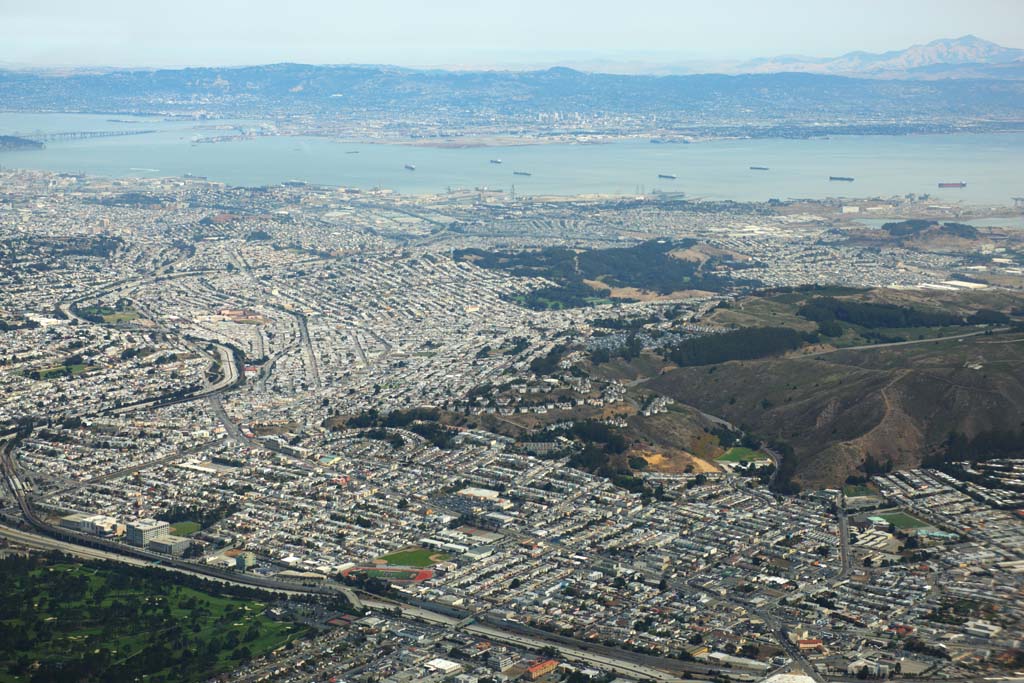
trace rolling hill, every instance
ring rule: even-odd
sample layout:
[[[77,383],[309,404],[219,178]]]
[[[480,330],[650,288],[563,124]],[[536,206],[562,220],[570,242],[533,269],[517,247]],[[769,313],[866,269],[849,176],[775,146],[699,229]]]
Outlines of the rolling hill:
[[[728,362],[717,365],[674,369],[643,386],[738,424],[764,438],[790,444],[795,452],[794,481],[808,488],[841,484],[848,476],[860,474],[867,456],[898,469],[918,466],[925,457],[942,449],[951,431],[972,435],[984,432],[1020,430],[1024,413],[1024,336],[995,334],[950,341],[929,341],[921,344],[834,351],[826,354]]]
[[[1024,106],[1024,82],[983,79],[909,81],[851,78],[822,73],[701,74],[678,76],[622,75],[587,73],[563,67],[534,71],[464,71],[418,70],[387,66],[275,64],[250,67],[121,70],[105,72],[0,71],[0,100],[9,111],[70,111],[204,114],[209,116],[322,115],[398,116],[415,113],[420,121],[425,112],[437,112],[450,126],[452,113],[491,122],[496,117],[532,117],[545,112],[616,113],[629,112],[681,118],[698,114],[702,120],[744,121],[761,126],[797,119],[804,120],[808,111],[815,111],[817,121],[839,120],[846,125],[875,121],[880,116],[938,121],[944,116],[1017,119]]]

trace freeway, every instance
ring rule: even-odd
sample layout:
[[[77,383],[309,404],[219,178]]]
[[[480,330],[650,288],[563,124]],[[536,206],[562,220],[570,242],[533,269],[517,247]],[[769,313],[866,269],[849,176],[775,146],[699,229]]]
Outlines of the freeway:
[[[195,575],[222,583],[246,587],[266,588],[276,593],[291,595],[330,594],[337,590],[345,594],[356,606],[392,612],[397,606],[405,617],[454,628],[460,624],[460,619],[426,609],[372,597],[359,598],[348,589],[303,586],[227,572],[202,571],[197,565],[181,566],[187,563],[173,561],[161,556],[155,556],[161,561],[161,569]],[[480,624],[471,624],[464,627],[465,631],[496,641],[536,649],[554,647],[566,659],[602,666],[626,675],[637,675],[659,681],[682,681],[681,677],[633,661],[634,653],[624,652],[618,657],[587,651],[531,636],[514,633],[492,626]],[[47,550],[57,550],[83,559],[116,561],[137,566],[152,566],[155,560],[127,556],[119,552],[113,552],[23,531],[0,524],[0,536],[20,544]]]
[[[357,611],[363,608],[363,602],[353,590],[339,584],[308,586],[289,581],[249,574],[243,574],[226,569],[192,563],[167,556],[99,538],[89,538],[82,534],[52,527],[39,522],[53,534],[44,536],[36,524],[36,531],[28,532],[0,523],[0,536],[26,546],[49,550],[58,550],[67,554],[85,559],[114,561],[139,566],[153,566],[157,564],[163,570],[192,575],[224,584],[265,590],[275,594],[294,595],[335,595],[341,592]]]
[[[175,560],[117,543],[105,542],[54,528],[36,517],[21,486],[10,453],[14,448],[12,440],[5,451],[3,460],[4,470],[25,519],[42,533],[32,534],[0,526],[0,535],[26,543],[59,549],[86,557],[99,558],[144,565],[160,560],[168,570],[197,575],[226,583],[255,587],[291,594],[325,594],[335,591],[343,591],[353,604],[388,610],[399,609],[407,617],[444,625],[493,640],[538,649],[552,646],[564,658],[609,668],[623,675],[644,677],[660,681],[678,681],[682,675],[695,676],[709,672],[708,666],[663,659],[661,667],[646,663],[655,658],[620,649],[595,645],[544,633],[513,623],[482,623],[450,617],[426,608],[360,597],[351,590],[326,583],[304,588],[278,580],[225,571]],[[220,398],[223,391],[233,387],[240,376],[232,352],[217,344],[216,351],[224,369],[223,376],[185,400],[206,397],[233,439],[247,442],[236,425],[225,414]],[[820,683],[826,680],[789,641],[784,625],[774,618],[762,615],[789,656]],[[293,313],[298,321],[303,355],[316,383],[320,382],[316,357],[311,345],[305,316]],[[841,505],[837,514],[842,558],[842,578],[850,574],[849,531],[845,513]],[[862,346],[836,350],[869,350],[937,341],[956,340],[981,335],[984,331],[961,334],[945,338]],[[368,363],[357,335],[355,339],[362,363]],[[131,407],[135,409],[148,407],[152,401]],[[103,545],[100,549],[84,543]],[[150,467],[159,461],[145,464]]]
[[[848,518],[845,508],[845,497],[841,492],[839,495],[840,499],[837,511],[842,569],[839,578],[840,580],[849,577],[852,570],[852,560],[849,539],[850,539]]]
[[[86,560],[112,561],[139,567],[155,567],[155,561],[122,554],[51,538],[34,533],[26,532],[0,523],[0,536],[20,545],[45,550],[55,550],[71,556]],[[159,568],[165,571],[192,575],[219,583],[250,588],[263,586],[255,586],[250,582],[226,576],[216,576],[175,566],[164,561],[162,557]],[[273,589],[274,593],[296,596],[308,595],[311,591],[302,587],[286,586]]]
[[[123,414],[150,407],[177,404],[220,393],[238,385],[244,380],[239,362],[230,348],[215,342],[210,342],[214,347],[217,362],[222,369],[222,376],[217,380],[196,391],[184,395],[171,398],[160,396],[105,411],[114,414]],[[130,298],[134,290],[145,284],[157,283],[164,279],[188,277],[199,275],[211,271],[206,270],[178,271],[177,272],[153,277],[119,281],[73,300],[60,303],[58,307],[68,319],[77,321],[81,324],[95,324],[75,313],[75,308],[84,301],[115,293],[124,298]],[[155,328],[173,336],[178,336],[176,332],[159,323],[159,317],[138,302],[134,302],[136,309],[154,324]],[[208,355],[205,350],[193,341],[182,337],[180,341],[199,355]]]
[[[269,591],[329,595],[343,594],[355,609],[361,610],[363,605],[356,593],[344,585],[335,583],[305,586],[301,589],[291,582],[279,579],[250,574],[244,574],[208,565],[200,565],[110,540],[52,526],[37,516],[25,494],[25,490],[18,477],[13,452],[20,440],[26,437],[30,429],[22,429],[16,436],[8,440],[0,451],[0,468],[19,507],[23,518],[37,532],[31,536],[37,539],[46,539],[50,545],[58,541],[65,550],[77,551],[79,546],[85,546],[93,550],[105,551],[108,559],[122,560],[126,557],[148,563],[160,562],[163,567],[223,582],[264,589]]]
[[[421,607],[384,599],[331,582],[305,585],[187,562],[118,543],[52,527],[35,516],[18,481],[12,454],[22,436],[16,435],[6,442],[0,451],[2,470],[19,504],[24,519],[36,529],[31,533],[0,524],[0,536],[27,546],[57,550],[86,559],[108,560],[143,566],[161,562],[161,569],[194,575],[228,584],[262,589],[287,595],[333,595],[341,592],[356,609],[368,608],[386,611],[400,610],[403,616],[460,630],[495,641],[534,649],[553,648],[565,659],[602,667],[626,676],[636,676],[656,681],[677,681],[696,680],[718,671],[706,665],[645,655],[602,645],[587,643],[530,628],[526,625],[483,617],[484,624],[451,616]],[[785,629],[771,613],[759,613],[792,660],[819,683],[860,683],[846,678],[827,679],[818,672],[789,640]],[[1009,679],[966,678],[962,679],[941,679],[941,683],[993,683]],[[939,683],[939,679],[902,679],[909,683]]]
[[[464,629],[468,632],[493,640],[530,648],[535,650],[551,646],[565,659],[599,666],[626,675],[638,676],[657,681],[680,681],[689,680],[661,670],[629,661],[621,657],[612,658],[601,654],[559,644],[554,644],[527,636],[516,634],[487,625],[473,624]],[[623,656],[630,654],[623,651]]]
[[[640,662],[644,659],[660,659],[616,649],[613,654],[608,654],[610,647],[586,644],[578,645],[568,645],[555,639],[547,634],[536,635],[517,632],[524,627],[511,624],[497,625],[470,622],[424,608],[370,597],[362,600],[367,607],[391,612],[397,607],[405,617],[464,631],[490,640],[537,650],[549,647],[556,649],[564,659],[598,665],[624,675],[633,675],[660,681],[681,681],[686,680],[670,672]],[[672,660],[663,660],[668,664],[683,669],[686,662]],[[694,666],[694,673],[707,673],[708,666]]]
[[[66,554],[88,560],[107,560],[120,562],[135,566],[151,566],[153,563],[141,559],[127,557],[97,549],[65,542],[22,531],[6,525],[0,525],[0,537],[4,538],[13,543],[42,550],[56,550]]]
[[[534,648],[554,647],[566,658],[600,665],[627,675],[638,675],[658,681],[680,681],[679,676],[638,662],[645,656],[618,650],[612,655],[602,652],[612,648],[595,647],[593,652],[552,639],[512,632],[509,628],[476,623],[462,624],[462,620],[420,607],[382,600],[375,597],[360,598],[352,589],[336,584],[323,583],[313,586],[299,586],[279,580],[194,564],[103,539],[89,537],[50,526],[36,516],[23,492],[15,483],[17,476],[12,454],[18,439],[8,440],[2,452],[2,465],[26,521],[37,529],[34,534],[0,525],[0,535],[26,545],[58,550],[89,559],[103,559],[145,565],[160,561],[164,569],[197,575],[224,583],[261,588],[287,594],[326,594],[343,593],[356,609],[367,607],[390,611],[399,608],[404,616],[464,630],[498,641]],[[83,547],[83,541],[91,545]]]
[[[161,407],[193,401],[204,397],[215,396],[244,382],[244,378],[239,367],[239,364],[230,348],[211,342],[215,346],[219,364],[222,369],[222,376],[217,380],[200,389],[184,395],[171,398],[165,396],[157,397],[104,411],[117,415],[123,414],[151,407]]]
[[[211,409],[215,415],[223,425],[230,439],[236,443],[243,444],[252,445],[235,422],[230,419],[227,415],[219,395],[214,394],[207,397],[207,401]]]
[[[1003,327],[1001,328],[994,328],[942,337],[894,342],[861,345],[831,349],[813,352],[797,356],[793,358],[805,358],[814,357],[846,351],[874,350],[948,341],[959,340],[989,334],[994,334],[1008,331],[1012,328]]]
[[[307,367],[311,375],[315,387],[319,388],[321,385],[321,380],[319,372],[319,368],[315,352],[312,346],[309,333],[306,315],[301,312],[293,313],[299,328],[302,352]]]
[[[281,294],[282,297],[286,297],[290,300],[286,305],[270,303],[270,306],[294,319],[299,335],[299,351],[302,357],[304,366],[309,374],[314,386],[320,388],[321,380],[317,358],[311,340],[308,329],[308,322],[306,314],[302,312],[301,307],[306,306],[305,302],[293,296]]]

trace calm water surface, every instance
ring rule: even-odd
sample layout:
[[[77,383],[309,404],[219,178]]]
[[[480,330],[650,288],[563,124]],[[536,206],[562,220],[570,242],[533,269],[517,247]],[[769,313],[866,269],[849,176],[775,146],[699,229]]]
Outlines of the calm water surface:
[[[45,151],[0,152],[0,166],[70,172],[115,177],[157,177],[193,174],[235,185],[252,186],[299,180],[321,184],[364,188],[383,187],[410,194],[443,192],[448,188],[514,188],[522,195],[623,194],[656,190],[685,192],[688,197],[749,201],[792,198],[863,197],[929,193],[940,203],[1007,205],[1013,196],[1024,196],[1024,134],[885,136],[845,136],[808,140],[728,140],[691,144],[656,145],[641,140],[598,145],[544,145],[457,149],[426,148],[392,144],[345,144],[319,137],[271,137],[211,144],[195,144],[195,138],[230,133],[210,128],[223,122],[174,122],[124,116],[0,113],[0,134],[111,130],[158,129],[157,134],[49,142]],[[965,189],[937,189],[938,182],[967,182]],[[855,177],[854,183],[828,181],[829,175]],[[676,180],[658,179],[658,174],[676,175]],[[768,171],[750,171],[749,166],[766,166]],[[529,177],[513,175],[513,171],[530,172]]]

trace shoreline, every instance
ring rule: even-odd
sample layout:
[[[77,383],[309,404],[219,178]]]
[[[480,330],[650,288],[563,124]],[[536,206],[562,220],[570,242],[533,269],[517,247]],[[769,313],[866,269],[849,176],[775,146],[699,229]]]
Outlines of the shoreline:
[[[646,143],[656,147],[672,147],[731,141],[743,142],[774,141],[805,141],[853,138],[903,138],[933,136],[976,135],[1005,135],[1024,134],[1024,130],[1018,129],[1000,130],[969,130],[929,131],[891,133],[838,133],[797,135],[740,135],[734,134],[682,136],[676,139],[663,137],[654,132],[639,134],[598,134],[576,135],[569,133],[556,136],[535,136],[531,135],[515,136],[490,135],[434,138],[421,138],[402,136],[384,139],[374,137],[343,135],[305,130],[295,131],[281,131],[268,137],[302,137],[323,139],[340,144],[364,145],[403,146],[416,148],[451,149],[508,148],[553,145],[599,146],[626,143]]]
[[[932,203],[944,216],[965,215],[974,204],[987,217],[996,206],[1003,215],[1016,215],[1014,169],[1019,167],[1015,152],[1024,148],[1024,133],[962,133],[836,136],[808,139],[725,136],[652,143],[651,135],[587,136],[545,135],[452,135],[441,138],[416,138],[385,133],[373,137],[359,133],[278,129],[268,123],[246,122],[262,130],[197,141],[193,130],[230,129],[231,120],[204,120],[162,130],[151,136],[99,143],[58,141],[43,151],[0,152],[0,164],[8,168],[33,169],[119,178],[180,178],[195,175],[238,187],[266,187],[293,179],[327,187],[345,187],[370,192],[384,188],[407,196],[446,195],[446,188],[472,193],[486,187],[490,194],[515,187],[517,196],[572,201],[597,196],[658,200],[681,199],[749,203],[830,199],[847,204],[862,204],[861,217],[879,215],[871,200],[883,200],[896,212],[910,194]],[[41,131],[89,131],[99,116],[79,114],[2,115],[0,126],[12,130],[36,124]],[[968,189],[936,189],[936,181],[965,180]],[[855,176],[862,184],[827,183],[828,174]],[[756,174],[746,169],[760,163],[773,172]],[[505,158],[505,166],[487,166],[488,158]],[[418,173],[401,170],[403,166],[418,165]]]
[[[0,115],[95,117],[104,117],[107,124],[136,125],[151,121],[174,123],[191,123],[196,130],[224,129],[243,124],[251,127],[268,126],[275,131],[259,137],[305,137],[325,139],[344,144],[389,145],[444,149],[465,149],[499,147],[518,147],[555,144],[578,145],[602,145],[626,142],[643,142],[658,146],[674,146],[734,140],[739,141],[788,140],[792,141],[857,137],[884,137],[899,138],[923,136],[1024,134],[1024,120],[995,122],[983,121],[957,125],[945,124],[945,130],[937,129],[928,124],[916,124],[919,129],[865,132],[861,130],[842,131],[843,124],[837,122],[833,130],[826,124],[823,131],[807,124],[778,122],[762,128],[755,124],[750,124],[746,133],[734,129],[717,132],[712,129],[687,132],[685,123],[675,130],[657,130],[621,132],[578,132],[566,131],[550,134],[540,131],[527,132],[521,135],[483,132],[441,137],[421,137],[404,134],[383,138],[365,134],[306,128],[302,124],[273,116],[200,117],[184,114],[90,111],[18,110],[0,108]],[[856,129],[856,124],[844,124]]]
[[[946,222],[1024,218],[1024,210],[1008,205],[994,206],[988,203],[957,204],[958,212],[954,217],[926,206],[909,218],[926,218]],[[612,201],[635,200],[656,205],[662,201],[657,194],[582,192],[565,194],[539,193],[519,196],[530,202],[554,204],[578,203],[598,203]],[[446,192],[402,192],[388,188],[370,188],[309,182],[304,184],[312,189],[326,189],[368,196],[380,193],[411,200],[419,200],[425,198],[452,199],[469,194],[478,194],[480,190],[469,188],[453,188]],[[128,180],[149,183],[179,182],[200,183],[243,189],[265,186],[234,184],[198,176],[171,175],[151,176],[114,176],[82,172],[84,178],[105,181]],[[871,197],[858,197],[791,198],[780,206],[823,210],[832,214],[840,203],[847,205],[899,199],[895,195],[887,198]],[[908,220],[907,214],[882,212],[871,214],[837,214],[831,219],[837,226],[850,227],[859,225],[866,228],[862,220]],[[695,204],[715,204],[725,201],[738,205],[761,206],[774,206],[770,201],[707,199],[697,195],[684,197],[683,201]],[[40,169],[8,167],[0,163],[0,175],[25,173],[56,177],[67,174],[63,172]],[[509,198],[508,191],[496,190],[489,193],[495,198]],[[671,193],[663,193],[674,201]],[[778,215],[786,215],[785,211],[777,211]],[[270,185],[283,185],[284,181]]]

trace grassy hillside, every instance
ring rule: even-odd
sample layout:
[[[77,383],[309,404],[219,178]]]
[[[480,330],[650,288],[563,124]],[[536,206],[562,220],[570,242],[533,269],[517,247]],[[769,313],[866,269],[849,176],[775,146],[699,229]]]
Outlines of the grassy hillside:
[[[1020,429],[1024,405],[1024,334],[999,334],[954,341],[934,341],[908,346],[882,346],[860,350],[841,350],[815,356],[736,361],[705,367],[678,368],[648,382],[646,387],[744,426],[761,436],[791,444],[796,454],[796,481],[805,486],[837,485],[856,473],[869,455],[879,463],[891,462],[894,468],[916,466],[929,453],[941,448],[951,430],[971,435],[984,431]]]
[[[706,318],[706,322],[729,327],[786,327],[805,333],[819,333],[820,349],[842,348],[882,342],[905,341],[944,337],[972,331],[971,316],[982,310],[1008,314],[1020,308],[1023,299],[1019,294],[998,290],[964,291],[960,292],[880,289],[870,290],[836,287],[822,287],[772,292],[744,298],[716,309]],[[828,302],[848,305],[856,315],[843,315],[826,320],[821,316],[821,305]],[[892,325],[893,314],[898,310],[907,324]]]

